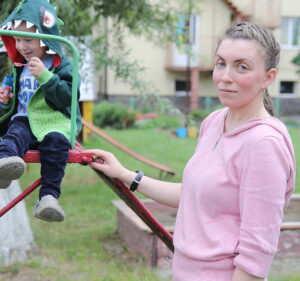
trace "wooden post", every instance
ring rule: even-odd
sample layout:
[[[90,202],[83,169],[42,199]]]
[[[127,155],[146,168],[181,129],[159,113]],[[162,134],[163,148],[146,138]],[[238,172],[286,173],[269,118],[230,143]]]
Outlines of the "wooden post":
[[[191,109],[198,109],[198,98],[199,80],[199,69],[197,68],[192,68],[191,79],[191,92],[192,90],[191,97]]]

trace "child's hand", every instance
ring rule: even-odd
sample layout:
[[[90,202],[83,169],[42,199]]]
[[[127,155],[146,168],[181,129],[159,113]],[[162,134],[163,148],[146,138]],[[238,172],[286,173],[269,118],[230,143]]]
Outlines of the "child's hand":
[[[8,104],[9,100],[9,99],[13,97],[13,94],[11,93],[7,93],[7,91],[4,91],[1,87],[0,90],[0,103],[7,104]]]
[[[32,75],[36,78],[41,75],[45,68],[45,67],[43,63],[40,59],[36,57],[32,57],[29,62],[29,70]]]

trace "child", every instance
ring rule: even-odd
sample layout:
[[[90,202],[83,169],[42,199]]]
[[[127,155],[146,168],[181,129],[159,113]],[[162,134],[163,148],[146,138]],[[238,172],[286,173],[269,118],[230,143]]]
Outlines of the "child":
[[[70,144],[70,128],[72,85],[72,66],[69,60],[62,53],[59,41],[7,36],[2,36],[2,40],[9,56],[14,65],[12,74],[14,78],[13,97],[10,103],[10,108],[6,109],[4,120],[0,127],[0,135],[3,136],[0,142],[0,188],[4,189],[10,185],[11,181],[20,177],[24,171],[25,164],[22,158],[28,149],[36,149],[40,150],[41,172],[41,188],[39,192],[39,199],[34,209],[33,216],[46,221],[63,221],[65,217],[64,212],[58,203],[58,199],[60,195],[60,186],[69,154]],[[0,27],[4,29],[10,29],[18,31],[60,35],[58,24],[59,20],[53,7],[47,0],[23,0]],[[81,119],[78,107],[77,112],[77,134],[81,128]]]

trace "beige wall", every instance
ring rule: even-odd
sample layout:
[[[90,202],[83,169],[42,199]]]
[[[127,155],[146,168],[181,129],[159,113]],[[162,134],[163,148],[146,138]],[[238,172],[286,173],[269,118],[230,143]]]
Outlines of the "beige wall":
[[[296,96],[300,98],[300,88],[299,81],[300,75],[296,73],[297,69],[295,65],[290,62],[300,51],[300,47],[297,49],[290,49],[282,47],[281,50],[281,57],[279,66],[279,70],[276,83],[275,82],[275,87],[276,91],[272,94],[275,96],[279,96],[279,90],[280,81],[293,81],[297,84],[296,87],[297,91]],[[300,18],[300,0],[281,0],[281,17],[296,17]],[[281,30],[277,28],[274,33],[278,41],[280,42]]]
[[[132,59],[138,61],[141,66],[145,67],[143,78],[148,81],[151,81],[162,95],[170,96],[175,94],[175,79],[186,79],[186,74],[182,71],[174,71],[166,70],[168,53],[166,55],[166,48],[155,45],[144,38],[127,35],[126,45],[132,50]],[[200,14],[200,23],[199,34],[200,38],[199,55],[199,66],[205,68],[212,68],[216,43],[219,36],[230,23],[230,12],[221,0],[204,0],[198,5],[202,12]],[[108,70],[108,93],[111,95],[132,95],[133,93],[129,86],[115,80],[113,71]],[[199,96],[215,96],[215,91],[212,84],[211,77],[211,72],[201,72],[199,79]]]
[[[142,77],[147,81],[152,81],[160,94],[170,96],[175,95],[175,79],[185,79],[186,75],[184,71],[166,69],[166,65],[170,66],[170,62],[166,60],[172,56],[165,53],[171,50],[165,47],[159,46],[143,38],[138,38],[131,35],[126,35],[126,44],[128,48],[132,50],[132,60],[137,60],[141,66],[146,68]],[[200,10],[199,33],[200,40],[199,47],[199,68],[212,68],[216,44],[220,35],[230,24],[231,16],[231,12],[222,0],[203,0],[199,5]],[[296,67],[290,63],[291,59],[296,55],[299,50],[294,50],[282,49],[280,67],[277,80],[273,86],[269,89],[272,96],[279,96],[279,89],[280,81],[299,81],[299,76],[296,72]],[[269,3],[280,3],[281,7],[281,16],[295,16],[300,17],[300,0],[294,0],[263,0],[265,6]],[[135,94],[128,86],[115,80],[113,71],[108,70],[108,86],[107,90],[109,95],[130,95]],[[201,71],[199,78],[199,96],[216,96],[215,90],[211,78],[211,71]],[[241,7],[249,7],[250,3],[256,0],[239,0]],[[274,30],[275,37],[280,41],[280,27]],[[300,97],[300,84],[298,88],[297,96]],[[257,0],[256,4],[261,0]]]

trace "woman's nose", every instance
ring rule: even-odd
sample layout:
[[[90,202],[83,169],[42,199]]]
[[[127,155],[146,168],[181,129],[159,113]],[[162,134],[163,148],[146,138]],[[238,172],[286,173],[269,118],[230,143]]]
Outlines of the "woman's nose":
[[[232,78],[231,68],[227,66],[224,70],[221,77],[224,82],[232,82],[233,79]]]

